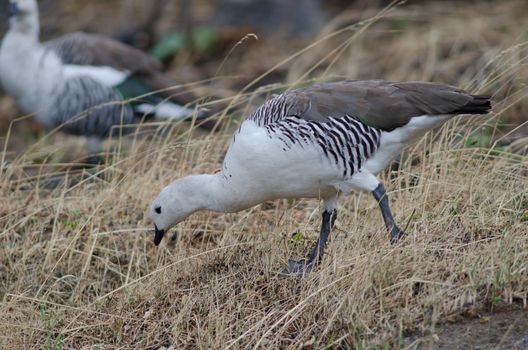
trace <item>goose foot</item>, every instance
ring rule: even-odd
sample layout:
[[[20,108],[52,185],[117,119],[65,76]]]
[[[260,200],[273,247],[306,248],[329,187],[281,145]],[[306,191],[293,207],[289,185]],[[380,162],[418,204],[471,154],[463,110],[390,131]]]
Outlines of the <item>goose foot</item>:
[[[393,226],[393,227],[390,231],[390,242],[391,244],[395,244],[399,242],[400,240],[406,236],[406,233],[398,228],[397,226]]]
[[[334,209],[332,210],[325,210],[322,215],[322,221],[320,235],[318,241],[311,251],[309,259],[296,260],[290,259],[288,261],[288,268],[283,271],[280,275],[287,276],[292,276],[303,277],[315,268],[321,260],[324,253],[324,249],[334,222],[338,212]]]
[[[314,261],[304,259],[300,260],[288,259],[288,266],[285,270],[281,272],[281,275],[286,276],[292,276],[303,277],[312,271],[315,266]]]

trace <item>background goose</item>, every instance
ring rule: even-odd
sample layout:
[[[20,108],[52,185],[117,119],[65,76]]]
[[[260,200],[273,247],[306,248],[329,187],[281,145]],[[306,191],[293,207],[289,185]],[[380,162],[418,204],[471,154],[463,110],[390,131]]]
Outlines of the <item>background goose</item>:
[[[452,86],[422,82],[390,82],[378,80],[327,83],[285,93],[268,101],[249,116],[234,135],[224,161],[222,171],[215,174],[192,175],[177,180],[162,190],[151,206],[150,215],[155,225],[155,244],[159,244],[165,231],[196,211],[205,209],[221,212],[236,212],[271,199],[304,197],[324,199],[324,209],[319,240],[307,260],[290,260],[288,272],[301,275],[311,270],[322,256],[332,225],[336,218],[339,197],[355,189],[372,192],[379,205],[392,243],[404,235],[394,221],[384,188],[376,176],[382,170],[406,147],[430,130],[458,114],[485,114],[491,109],[490,97],[473,95]]]
[[[3,40],[0,50],[0,81],[5,91],[15,98],[16,102],[25,112],[34,113],[36,119],[47,128],[53,128],[63,124],[62,130],[69,133],[88,136],[103,137],[109,135],[114,126],[132,123],[137,114],[151,113],[156,117],[177,120],[192,117],[194,110],[177,104],[176,102],[184,104],[195,100],[193,94],[180,88],[176,88],[174,82],[162,75],[160,63],[143,52],[108,38],[97,35],[82,33],[72,33],[43,44],[39,43],[39,27],[38,8],[35,0],[12,0],[9,8],[10,28]],[[139,100],[131,103],[123,103],[127,98],[142,96]],[[166,89],[154,95],[148,92]],[[198,117],[203,117],[204,113],[199,113]]]

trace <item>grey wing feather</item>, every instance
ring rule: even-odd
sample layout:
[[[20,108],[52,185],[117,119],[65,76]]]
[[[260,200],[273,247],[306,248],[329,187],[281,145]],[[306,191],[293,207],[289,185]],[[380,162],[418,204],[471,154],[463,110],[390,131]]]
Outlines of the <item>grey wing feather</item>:
[[[149,73],[159,71],[162,69],[161,63],[152,57],[142,51],[121,43],[115,40],[99,35],[80,32],[74,32],[49,41],[43,44],[45,47],[55,52],[65,64],[107,66],[136,73]]]
[[[307,88],[291,91],[277,97],[278,101],[283,105],[284,116],[294,115],[304,119],[319,122],[327,122],[329,117],[340,118],[348,115],[358,119],[366,125],[384,130],[390,130],[407,124],[412,117],[423,115],[435,115],[463,113],[470,110],[466,106],[474,106],[477,97],[455,87],[442,84],[423,82],[404,82],[398,83],[379,80],[368,80],[364,81],[345,81],[333,83],[318,84]],[[486,113],[490,107],[489,97],[483,97],[480,113]],[[273,103],[268,103],[260,108],[267,106],[268,110]],[[266,113],[259,111],[260,116]]]
[[[122,97],[119,93],[110,88],[103,86],[93,79],[89,77],[75,77],[67,80],[57,95],[55,101],[47,112],[47,119],[53,121],[53,127],[61,125],[64,131],[74,134],[88,136],[95,136],[104,137],[118,131],[117,126],[134,123],[134,113],[132,109],[128,104],[124,104]]]

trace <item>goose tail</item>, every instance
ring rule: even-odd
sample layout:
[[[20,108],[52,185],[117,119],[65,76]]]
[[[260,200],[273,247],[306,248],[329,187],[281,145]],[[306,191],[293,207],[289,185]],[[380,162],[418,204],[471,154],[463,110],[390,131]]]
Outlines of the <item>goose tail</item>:
[[[473,98],[466,105],[454,111],[453,110],[453,114],[485,114],[490,112],[492,107],[491,102],[491,96],[485,95],[469,95]]]

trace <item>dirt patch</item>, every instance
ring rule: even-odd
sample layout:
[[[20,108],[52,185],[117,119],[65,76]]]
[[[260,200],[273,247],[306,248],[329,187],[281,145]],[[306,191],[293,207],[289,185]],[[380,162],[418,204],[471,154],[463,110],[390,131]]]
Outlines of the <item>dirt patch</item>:
[[[510,349],[523,350],[528,349],[528,310],[511,310],[506,312],[494,313],[489,313],[473,319],[466,319],[460,322],[442,325],[437,328],[432,335],[421,337],[415,336],[407,338],[405,344],[407,348],[428,349],[442,350],[445,349],[453,350],[458,349],[476,349],[480,350],[493,349]]]

